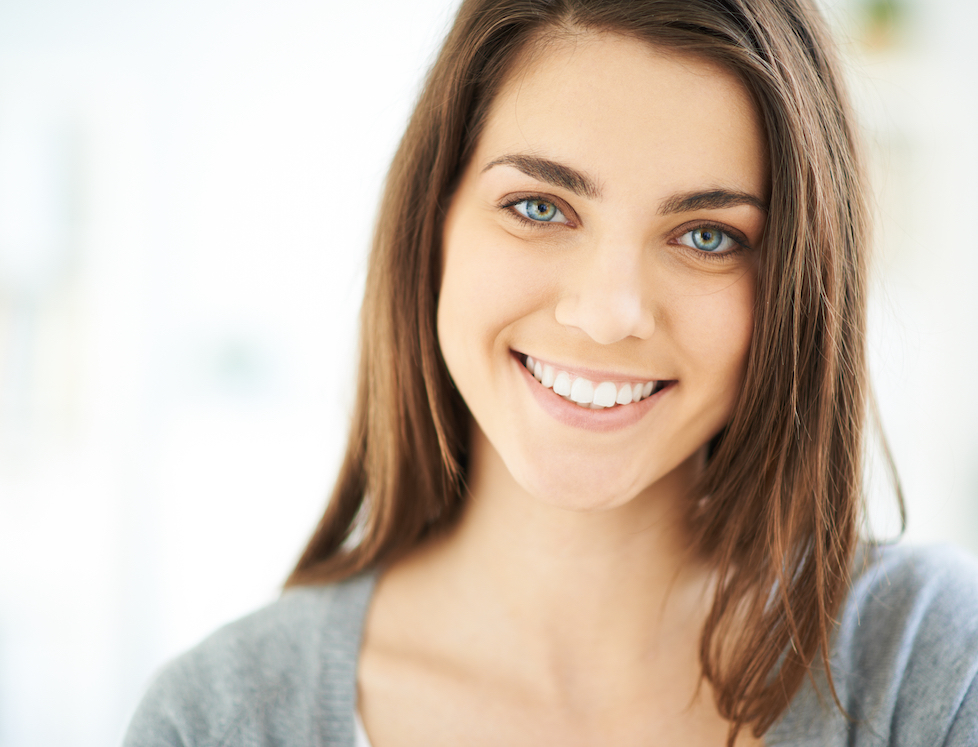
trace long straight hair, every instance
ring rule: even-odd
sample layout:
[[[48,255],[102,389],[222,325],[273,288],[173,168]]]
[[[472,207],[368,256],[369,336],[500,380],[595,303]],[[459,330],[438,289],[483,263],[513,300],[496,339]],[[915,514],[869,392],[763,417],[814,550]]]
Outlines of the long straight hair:
[[[464,499],[469,415],[441,359],[436,332],[443,217],[455,185],[474,148],[497,91],[532,46],[552,35],[606,30],[718,63],[739,77],[753,98],[767,133],[772,190],[758,279],[753,334],[743,389],[728,425],[713,444],[698,497],[689,507],[699,551],[711,558],[718,572],[713,605],[703,630],[700,657],[704,676],[713,688],[720,714],[731,722],[730,744],[745,725],[761,736],[785,709],[819,654],[827,666],[832,622],[847,591],[860,520],[862,443],[868,393],[864,347],[867,210],[853,122],[831,41],[817,12],[807,0],[465,0],[429,76],[390,170],[372,248],[362,312],[358,389],[346,454],[326,511],[286,585],[332,582],[390,562],[455,521]]]

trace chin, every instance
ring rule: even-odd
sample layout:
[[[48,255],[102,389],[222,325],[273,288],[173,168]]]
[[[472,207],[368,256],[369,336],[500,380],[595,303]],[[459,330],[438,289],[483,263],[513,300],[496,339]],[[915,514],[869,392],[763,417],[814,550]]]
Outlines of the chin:
[[[576,512],[600,512],[618,508],[630,502],[642,491],[642,486],[635,481],[624,481],[620,472],[613,478],[602,471],[591,468],[583,472],[570,469],[559,469],[543,474],[536,470],[536,474],[517,476],[517,481],[525,491],[542,503],[553,507]]]
[[[510,465],[510,474],[524,491],[543,504],[575,512],[599,512],[617,509],[640,499],[644,505],[646,500],[684,503],[689,498],[689,491],[697,482],[705,465],[705,446],[675,463],[671,461],[658,464],[647,458],[639,463],[634,457],[627,460],[588,460],[569,456],[562,459],[539,459],[521,459],[519,464]]]

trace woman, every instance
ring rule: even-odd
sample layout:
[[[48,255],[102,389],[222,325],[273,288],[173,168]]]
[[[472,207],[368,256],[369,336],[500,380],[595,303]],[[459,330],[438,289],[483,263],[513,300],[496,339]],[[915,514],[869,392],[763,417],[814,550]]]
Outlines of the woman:
[[[978,570],[955,553],[885,550],[857,545],[863,431],[868,389],[863,346],[866,210],[852,119],[828,39],[814,10],[799,0],[466,0],[429,78],[392,167],[378,223],[364,302],[359,390],[347,454],[328,508],[278,603],[216,634],[161,674],[133,721],[126,744],[492,744],[896,744],[973,744],[978,737]]]

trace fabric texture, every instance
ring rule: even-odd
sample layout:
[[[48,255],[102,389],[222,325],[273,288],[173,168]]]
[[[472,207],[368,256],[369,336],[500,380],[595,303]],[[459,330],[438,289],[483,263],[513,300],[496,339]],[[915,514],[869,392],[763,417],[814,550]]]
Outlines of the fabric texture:
[[[978,744],[978,561],[955,548],[914,548],[897,546],[867,549],[839,621],[832,650],[832,670],[837,693],[850,718],[840,712],[830,694],[823,669],[818,665],[778,722],[764,735],[767,747],[878,747],[973,747]],[[195,648],[166,666],[154,680],[131,722],[123,747],[355,747],[356,672],[363,622],[376,579],[368,573],[335,585],[287,590],[275,603],[219,630]]]

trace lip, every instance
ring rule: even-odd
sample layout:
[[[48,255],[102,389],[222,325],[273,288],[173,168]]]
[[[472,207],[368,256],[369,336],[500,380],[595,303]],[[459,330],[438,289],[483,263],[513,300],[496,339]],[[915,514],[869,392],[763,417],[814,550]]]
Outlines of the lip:
[[[521,359],[522,355],[514,351],[511,357],[530,390],[532,395],[543,410],[557,421],[569,426],[595,432],[611,432],[625,429],[635,424],[660,402],[662,396],[671,391],[676,382],[671,382],[655,393],[637,403],[603,409],[588,409],[569,401],[540,384],[526,368]],[[641,380],[614,374],[587,371],[598,379],[623,382]],[[584,369],[561,369],[591,379]]]
[[[611,381],[619,384],[624,383],[642,383],[652,380],[657,380],[655,376],[627,375],[620,373],[582,367],[569,366],[540,358],[534,354],[530,356],[543,364],[548,364],[558,370],[564,371],[576,377],[582,377],[594,382]],[[512,354],[521,365],[528,354],[520,351],[512,350]]]

